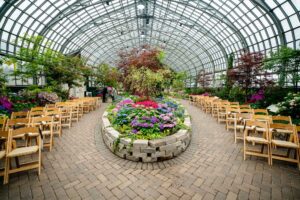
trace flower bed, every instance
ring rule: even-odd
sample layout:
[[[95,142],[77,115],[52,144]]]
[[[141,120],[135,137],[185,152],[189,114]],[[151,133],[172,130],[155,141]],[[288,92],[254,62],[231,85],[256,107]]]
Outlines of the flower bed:
[[[187,111],[179,104],[171,100],[163,100],[159,102],[151,101],[134,102],[132,99],[126,99],[109,108],[103,115],[102,119],[103,125],[102,134],[105,144],[117,155],[123,158],[135,161],[154,162],[159,160],[168,159],[178,155],[186,149],[190,142],[191,136],[190,130],[191,126],[190,118],[187,114]]]

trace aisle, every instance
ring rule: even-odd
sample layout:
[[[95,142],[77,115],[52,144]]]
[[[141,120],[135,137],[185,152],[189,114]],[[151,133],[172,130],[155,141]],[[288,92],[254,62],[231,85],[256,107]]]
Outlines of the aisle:
[[[85,115],[83,119],[69,130],[65,129],[62,139],[56,138],[53,152],[44,152],[44,167],[41,175],[38,179],[37,173],[34,171],[13,175],[8,186],[0,185],[0,199],[106,199],[197,199],[240,199],[281,199],[286,199],[300,199],[300,174],[296,167],[275,162],[272,168],[268,166],[265,160],[250,159],[242,161],[241,143],[234,145],[233,134],[224,130],[224,124],[217,124],[215,120],[187,102],[183,101],[191,115],[193,124],[193,138],[188,150],[175,159],[162,162],[145,164],[124,160],[114,155],[105,147],[100,134],[100,117],[104,110],[104,105],[98,110]]]

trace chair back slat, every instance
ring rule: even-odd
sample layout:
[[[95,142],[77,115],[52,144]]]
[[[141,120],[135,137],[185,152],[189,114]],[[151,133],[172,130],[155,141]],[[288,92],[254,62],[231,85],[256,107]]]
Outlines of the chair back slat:
[[[5,128],[6,130],[11,129],[9,128],[15,129],[28,126],[29,124],[29,118],[18,118],[14,119],[8,119],[6,124],[6,128]]]
[[[275,123],[288,124],[292,124],[292,120],[290,116],[272,116],[272,122]]]
[[[13,137],[18,136],[16,135],[21,135],[31,133],[39,133],[39,129],[36,127],[22,127],[24,128],[14,129],[16,130],[11,129],[11,133]]]
[[[266,122],[271,123],[272,119],[272,117],[267,115],[261,115],[253,114],[252,119],[255,121]]]
[[[11,119],[20,118],[27,118],[28,117],[28,113],[30,112],[27,111],[21,111],[17,112],[12,112],[11,117]]]
[[[257,115],[269,115],[268,110],[266,109],[253,109],[254,114]]]

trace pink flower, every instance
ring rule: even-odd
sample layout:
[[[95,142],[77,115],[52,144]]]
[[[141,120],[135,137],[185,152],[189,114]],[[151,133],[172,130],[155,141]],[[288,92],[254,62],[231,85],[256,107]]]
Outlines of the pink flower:
[[[141,105],[147,108],[154,108],[154,109],[158,108],[158,106],[157,102],[151,101],[152,100],[147,100],[145,101],[137,102],[136,105]]]

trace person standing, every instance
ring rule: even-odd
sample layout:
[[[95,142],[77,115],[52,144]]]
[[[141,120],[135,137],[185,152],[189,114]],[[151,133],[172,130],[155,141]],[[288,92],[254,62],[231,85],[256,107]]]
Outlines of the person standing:
[[[105,103],[106,101],[106,96],[108,91],[106,86],[104,86],[102,93],[102,102]]]
[[[116,97],[117,93],[116,89],[113,87],[112,88],[111,96],[112,98],[113,103],[114,102]]]

